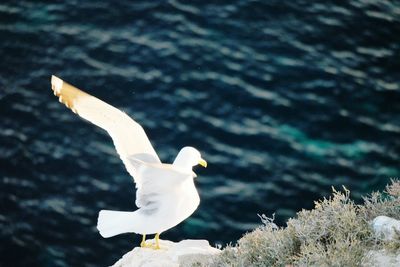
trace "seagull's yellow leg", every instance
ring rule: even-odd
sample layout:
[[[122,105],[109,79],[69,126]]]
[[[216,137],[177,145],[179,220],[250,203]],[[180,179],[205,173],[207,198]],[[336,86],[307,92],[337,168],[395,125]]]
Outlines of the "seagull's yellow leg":
[[[142,238],[142,240],[140,244],[140,245],[142,248],[147,247],[147,245],[145,241],[146,241],[146,235],[144,234]]]
[[[156,233],[155,238],[155,249],[160,249],[159,240],[160,233]]]

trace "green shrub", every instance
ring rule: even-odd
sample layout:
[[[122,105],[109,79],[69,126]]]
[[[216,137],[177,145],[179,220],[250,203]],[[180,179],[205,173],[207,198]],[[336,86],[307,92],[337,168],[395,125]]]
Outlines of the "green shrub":
[[[242,237],[235,246],[227,246],[214,261],[213,266],[230,266],[234,267],[249,266],[271,266],[275,267],[296,266],[360,266],[368,262],[367,251],[385,249],[400,252],[400,233],[393,241],[385,241],[377,239],[371,230],[370,221],[377,216],[384,215],[400,219],[400,182],[393,180],[383,193],[375,192],[364,199],[364,205],[356,205],[350,198],[350,193],[345,187],[342,193],[333,189],[333,197],[316,202],[314,210],[303,210],[297,213],[296,218],[290,219],[287,223],[287,227],[283,228],[277,226],[272,219],[262,215],[261,219],[264,225]]]
[[[385,215],[396,219],[400,219],[400,181],[396,180],[392,180],[391,183],[387,186],[385,191],[381,193],[379,192],[374,192],[369,196],[364,198],[364,205],[360,206],[360,214],[367,220],[371,220],[380,215]]]
[[[264,224],[263,226],[247,234],[238,241],[238,245],[234,247],[230,246],[224,249],[215,262],[215,266],[233,266],[237,267],[242,266],[284,266],[292,261],[286,255],[297,253],[299,246],[293,232],[288,228],[280,228],[273,223],[273,219],[268,218],[262,214],[261,218]]]

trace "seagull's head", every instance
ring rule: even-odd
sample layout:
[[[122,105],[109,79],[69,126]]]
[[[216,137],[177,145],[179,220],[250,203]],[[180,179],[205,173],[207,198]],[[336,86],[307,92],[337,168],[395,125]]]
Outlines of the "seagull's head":
[[[199,165],[204,166],[202,167],[207,167],[207,163],[201,156],[200,152],[196,149],[192,147],[185,147],[181,149],[176,158],[174,161],[173,165],[182,168],[186,170],[192,170],[192,167]]]

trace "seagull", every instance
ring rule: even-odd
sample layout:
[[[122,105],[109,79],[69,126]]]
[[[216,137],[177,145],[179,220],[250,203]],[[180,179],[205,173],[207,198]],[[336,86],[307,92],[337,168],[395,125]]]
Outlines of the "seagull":
[[[190,216],[197,208],[200,202],[200,198],[194,184],[195,174],[192,169],[195,165],[207,166],[207,162],[202,158],[200,153],[197,149],[188,146],[181,149],[172,164],[162,163],[150,142],[142,126],[125,113],[95,97],[86,93],[52,74],[51,81],[52,89],[60,102],[64,104],[76,114],[107,131],[111,137],[118,153],[128,172],[133,178],[136,185],[136,199],[135,203],[138,209],[134,211],[123,211],[101,210],[98,217],[97,228],[102,237],[107,238],[124,233],[134,233],[142,235],[141,247],[160,249],[159,238],[161,233],[175,226]],[[146,237],[150,234],[155,234],[155,244],[146,244]]]

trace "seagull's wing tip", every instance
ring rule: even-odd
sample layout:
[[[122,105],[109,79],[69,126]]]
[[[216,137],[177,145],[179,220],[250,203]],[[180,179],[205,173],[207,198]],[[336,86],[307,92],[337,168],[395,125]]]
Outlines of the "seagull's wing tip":
[[[63,80],[61,80],[61,79],[54,75],[52,75],[51,78],[51,84],[53,88],[53,90],[57,91],[61,90],[61,89],[63,85]]]

